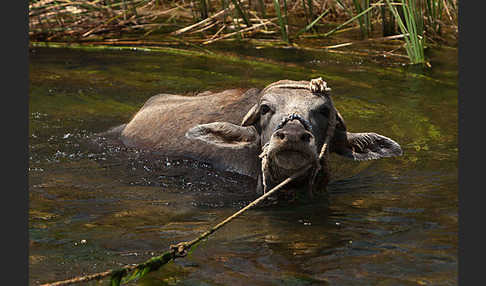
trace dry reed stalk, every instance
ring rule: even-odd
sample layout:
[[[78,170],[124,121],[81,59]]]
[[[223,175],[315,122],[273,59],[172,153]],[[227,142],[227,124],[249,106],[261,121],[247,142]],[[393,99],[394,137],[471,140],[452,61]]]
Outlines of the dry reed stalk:
[[[260,27],[268,24],[277,18],[272,18],[274,19],[271,19],[266,22],[254,25],[238,31],[226,34],[220,37],[215,39],[211,39],[204,42],[202,44],[206,45],[207,44],[212,43],[216,41],[230,37],[235,35],[239,33],[244,33],[250,31],[255,30]]]
[[[354,41],[340,44],[322,47],[322,48],[327,50],[332,49],[344,47],[353,45],[358,44],[366,43],[371,42],[376,42],[390,40],[396,39],[400,39],[405,37],[409,35],[407,34],[402,34],[398,35],[388,36],[386,37],[372,38],[364,40],[358,41]]]
[[[210,39],[213,39],[217,37],[226,27],[226,26],[224,23],[221,27]]]
[[[216,21],[212,22],[214,23],[209,23],[209,24],[205,26],[200,29],[190,32],[189,34],[193,34],[197,33],[202,32],[209,29],[213,27],[217,24],[219,23]]]
[[[443,0],[444,6],[446,13],[448,16],[451,22],[454,23],[454,22],[450,13],[447,5],[446,0]]]
[[[186,6],[188,6],[188,4],[180,6],[178,6],[162,11],[150,11],[150,13],[146,16],[153,17],[157,17],[163,15],[165,15],[171,13],[180,9],[186,9]]]
[[[250,15],[251,14],[256,18],[254,19],[260,23],[263,23],[264,21],[259,17],[258,16],[256,12],[254,11],[250,11]],[[265,24],[264,27],[266,31],[267,29],[267,28]],[[249,20],[254,20],[252,19],[251,19]]]
[[[110,40],[100,41],[88,41],[89,45],[122,45],[151,46],[159,46],[170,45],[175,43],[178,41],[163,41],[165,42],[160,41],[156,41],[136,40],[130,40],[112,39],[108,39]]]
[[[177,30],[171,33],[175,35],[179,35],[195,28],[196,27],[200,26],[220,16],[225,13],[234,9],[236,7],[233,5],[229,5],[228,7],[205,19],[194,24],[178,30]],[[244,2],[247,0],[244,0],[240,2]]]

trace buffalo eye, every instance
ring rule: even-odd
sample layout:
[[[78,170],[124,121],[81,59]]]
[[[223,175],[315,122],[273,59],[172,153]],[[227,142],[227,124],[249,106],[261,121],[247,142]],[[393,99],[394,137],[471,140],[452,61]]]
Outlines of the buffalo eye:
[[[270,111],[270,107],[269,106],[264,104],[265,105],[262,105],[260,109],[260,113],[263,115],[269,112]]]

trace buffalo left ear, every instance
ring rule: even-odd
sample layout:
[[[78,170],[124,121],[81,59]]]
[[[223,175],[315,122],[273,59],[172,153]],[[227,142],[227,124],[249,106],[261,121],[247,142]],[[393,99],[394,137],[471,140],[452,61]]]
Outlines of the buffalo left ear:
[[[212,122],[214,123],[202,124],[193,127],[186,132],[185,136],[189,139],[197,139],[220,147],[237,149],[246,147],[250,147],[259,144],[259,135],[254,126],[241,126],[226,122]]]
[[[242,120],[241,124],[239,125],[244,126],[254,125],[257,121],[259,118],[259,114],[258,110],[259,108],[259,104],[254,104],[256,105],[253,105],[251,109],[250,109]]]
[[[338,136],[342,137],[333,142],[332,151],[342,156],[355,160],[366,160],[377,159],[402,155],[402,150],[399,144],[393,140],[384,136],[374,133],[357,133],[345,132],[346,136]]]

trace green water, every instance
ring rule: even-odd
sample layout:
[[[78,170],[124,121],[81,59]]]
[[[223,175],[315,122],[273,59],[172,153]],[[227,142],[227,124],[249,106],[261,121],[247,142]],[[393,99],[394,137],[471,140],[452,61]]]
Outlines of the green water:
[[[140,263],[167,250],[170,244],[193,239],[255,198],[250,182],[245,177],[213,171],[207,164],[168,158],[155,158],[149,154],[114,146],[108,142],[91,140],[93,134],[128,121],[150,96],[160,93],[191,93],[207,90],[217,91],[232,88],[262,87],[280,79],[306,80],[321,75],[332,88],[335,102],[351,132],[376,132],[399,141],[405,153],[401,157],[357,163],[333,155],[331,166],[334,179],[328,187],[329,196],[311,203],[277,208],[252,210],[223,228],[197,247],[188,257],[176,260],[137,282],[138,285],[457,285],[458,186],[457,165],[457,56],[455,50],[442,50],[429,54],[433,68],[426,70],[394,64],[385,59],[378,63],[361,58],[287,49],[256,49],[221,45],[213,55],[185,54],[170,50],[155,52],[123,50],[87,50],[52,48],[34,48],[30,54],[29,135],[29,229],[30,233],[29,264],[30,285],[35,285],[103,271],[132,263]]]

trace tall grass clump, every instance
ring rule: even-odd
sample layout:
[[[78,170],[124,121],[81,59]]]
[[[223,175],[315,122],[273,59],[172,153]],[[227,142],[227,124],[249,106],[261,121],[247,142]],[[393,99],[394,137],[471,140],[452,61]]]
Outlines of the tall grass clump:
[[[313,1],[311,0],[302,0],[302,6],[306,21],[307,26],[308,25],[311,23],[311,19],[313,18]]]
[[[362,10],[351,18],[336,27],[328,32],[327,32],[321,36],[323,37],[327,37],[333,34],[350,23],[356,20],[358,20],[365,15],[371,11],[375,6],[371,6],[371,5],[365,9]],[[379,0],[376,4],[380,4],[383,0]]]
[[[421,12],[417,10],[416,4],[416,0],[401,0],[401,7],[403,14],[404,22],[398,12],[396,5],[392,5],[389,0],[385,0],[389,8],[393,14],[398,24],[400,31],[404,36],[406,52],[412,64],[425,64],[424,47],[425,42],[423,20]]]
[[[381,5],[380,8],[380,13],[382,25],[382,34],[384,37],[389,36],[395,35],[396,33],[396,26],[395,24],[396,22],[392,12],[388,9],[386,5]]]
[[[363,38],[368,38],[370,34],[372,28],[371,23],[371,15],[370,15],[372,8],[370,5],[371,4],[369,0],[352,0],[351,3],[346,3],[341,0],[336,0],[336,5],[347,13],[348,16],[359,24],[360,31]],[[346,24],[353,21],[347,21]]]
[[[449,34],[450,30],[444,33],[444,28],[448,28],[448,24],[456,29],[452,31],[457,33],[457,4],[455,0],[425,0],[425,3],[423,4],[425,25],[424,23],[427,33],[431,39],[440,41],[444,41],[444,34]]]
[[[441,24],[444,9],[443,5],[443,1],[439,0],[425,0],[425,16],[427,20],[428,24],[432,31],[433,31],[438,34],[442,33],[441,32],[441,27],[440,22]]]
[[[362,43],[378,41],[403,39],[405,49],[411,63],[425,63],[424,52],[425,40],[430,45],[457,42],[457,21],[458,9],[457,0],[327,0],[323,1],[309,0],[173,0],[169,1],[149,0],[29,0],[29,31],[30,39],[36,41],[64,41],[69,42],[96,41],[108,44],[119,43],[130,38],[131,45],[140,42],[156,44],[161,42],[170,43],[175,41],[192,46],[205,45],[225,39],[253,39],[265,41],[267,45],[298,45],[299,40],[305,38],[329,38],[339,31],[340,36],[330,40],[342,40],[347,37],[345,31],[359,31],[363,39]],[[373,38],[381,22],[383,37]],[[358,42],[333,45],[333,49],[349,46]],[[387,54],[403,57],[403,54],[392,54],[398,47]],[[353,32],[348,40],[355,41]]]
[[[358,20],[360,28],[362,35],[364,38],[368,38],[372,29],[371,22],[370,17],[371,19],[370,13],[364,13],[363,16],[358,18]],[[358,14],[369,8],[370,8],[370,1],[368,0],[353,0],[353,3],[357,13]]]
[[[41,1],[29,0],[29,35],[49,41],[61,38],[66,38],[70,40],[73,38],[86,37],[93,34],[107,32],[120,32],[138,24],[150,22],[150,15],[139,15],[138,10],[154,3],[150,0],[131,0],[89,1],[53,0],[39,0]]]

